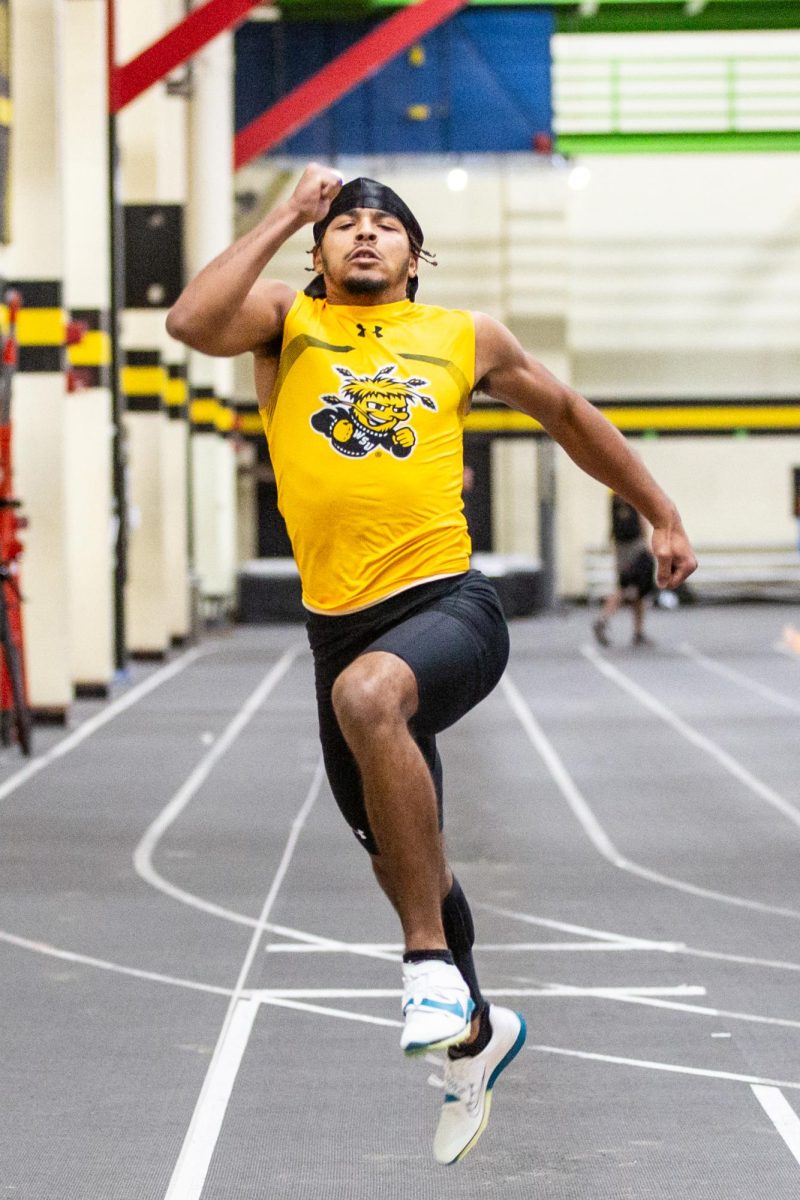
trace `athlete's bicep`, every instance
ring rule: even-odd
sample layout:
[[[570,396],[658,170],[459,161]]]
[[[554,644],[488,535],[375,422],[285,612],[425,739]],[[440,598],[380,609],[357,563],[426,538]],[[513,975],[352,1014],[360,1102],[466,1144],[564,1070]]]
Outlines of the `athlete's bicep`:
[[[485,314],[475,313],[476,342],[476,377],[479,388],[490,396],[547,424],[559,416],[568,400],[570,390],[529,353],[522,346],[514,335],[499,322]]]

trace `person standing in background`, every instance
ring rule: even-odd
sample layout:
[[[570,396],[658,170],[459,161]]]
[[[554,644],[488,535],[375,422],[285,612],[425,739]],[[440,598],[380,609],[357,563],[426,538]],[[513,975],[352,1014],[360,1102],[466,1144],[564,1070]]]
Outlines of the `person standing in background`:
[[[592,627],[597,640],[602,647],[610,647],[609,623],[622,604],[626,601],[631,602],[633,615],[633,633],[632,642],[633,646],[652,645],[644,630],[647,598],[656,591],[655,561],[647,543],[645,527],[642,518],[636,509],[619,495],[611,493],[611,529],[610,534],[615,560],[616,589],[606,597],[600,615]]]

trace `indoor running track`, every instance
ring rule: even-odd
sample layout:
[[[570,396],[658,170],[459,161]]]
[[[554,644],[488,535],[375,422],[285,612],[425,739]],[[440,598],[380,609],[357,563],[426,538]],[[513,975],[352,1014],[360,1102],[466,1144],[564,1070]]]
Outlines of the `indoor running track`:
[[[658,610],[651,619],[655,648],[601,650],[589,642],[586,609],[515,623],[507,677],[481,707],[442,737],[450,859],[474,907],[481,981],[489,997],[522,1010],[530,1028],[527,1047],[498,1083],[489,1130],[462,1164],[436,1166],[430,1148],[442,1092],[438,1060],[405,1060],[399,1050],[400,951],[397,922],[371,877],[367,858],[338,815],[319,766],[310,659],[301,626],[245,627],[211,637],[159,667],[138,667],[109,704],[81,703],[70,731],[38,730],[38,757],[27,764],[11,749],[0,760],[0,1002],[2,1006],[0,1196],[31,1200],[579,1200],[796,1200],[800,1193],[800,605]],[[628,637],[627,614],[619,614],[615,633]]]

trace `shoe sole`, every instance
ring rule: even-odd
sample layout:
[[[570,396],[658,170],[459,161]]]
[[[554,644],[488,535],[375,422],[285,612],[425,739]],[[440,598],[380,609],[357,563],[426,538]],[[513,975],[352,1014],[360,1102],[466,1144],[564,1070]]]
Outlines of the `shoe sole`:
[[[447,1039],[426,1043],[412,1043],[404,1049],[404,1054],[408,1057],[416,1057],[428,1052],[447,1049],[461,1044],[467,1039],[471,1031],[471,1019],[460,1032]]]
[[[527,1034],[527,1028],[525,1020],[521,1014],[517,1014],[521,1023],[521,1027],[516,1040],[513,1045],[497,1065],[491,1075],[487,1084],[483,1117],[480,1125],[470,1140],[458,1154],[448,1162],[440,1165],[453,1165],[461,1161],[474,1146],[485,1130],[488,1123],[491,1109],[493,1086],[502,1071],[512,1062],[524,1045]]]

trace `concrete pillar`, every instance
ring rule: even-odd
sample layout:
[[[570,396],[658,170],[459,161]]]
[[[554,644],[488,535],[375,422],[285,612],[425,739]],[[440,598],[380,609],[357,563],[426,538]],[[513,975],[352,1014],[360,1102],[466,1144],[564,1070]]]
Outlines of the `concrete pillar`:
[[[190,277],[232,242],[234,236],[232,142],[234,126],[233,99],[233,41],[230,32],[215,39],[194,59],[189,124],[189,199],[187,209],[187,269]],[[193,532],[195,564],[201,594],[230,601],[234,593],[236,558],[236,480],[233,441],[220,430],[218,413],[216,434],[208,432],[209,421],[192,421],[202,427],[192,439],[193,509]],[[233,365],[229,360],[209,359],[194,353],[190,355],[189,374],[194,400],[213,399],[229,405],[234,389]]]
[[[180,367],[184,356],[167,337],[163,323],[171,300],[154,287],[135,309],[126,310],[122,325],[128,407],[125,420],[130,493],[132,504],[126,609],[129,649],[134,656],[163,657],[173,640],[184,640],[189,632],[187,465],[185,416],[169,420],[167,400],[176,390],[170,383],[170,368]],[[124,110],[119,120],[123,199],[126,205],[182,205],[186,187],[185,126],[184,99],[157,83]],[[118,54],[126,61],[184,15],[183,0],[141,0],[135,5],[118,5]],[[134,247],[133,254],[148,258],[148,246]],[[153,261],[154,280],[159,262]]]
[[[26,551],[22,569],[23,589],[27,599],[23,615],[29,699],[32,707],[59,719],[65,719],[72,696],[68,538],[70,529],[67,454],[70,437],[70,409],[64,393],[63,224],[61,85],[63,8],[61,0],[13,0],[11,11],[11,57],[15,67],[13,80],[15,117],[11,165],[12,242],[2,254],[2,272],[22,293],[25,307],[19,320],[20,364],[14,383],[12,414],[17,490],[31,523],[25,535]]]
[[[166,345],[164,362],[167,375],[165,396],[167,421],[165,453],[169,468],[169,484],[165,498],[166,519],[167,620],[169,637],[174,644],[182,644],[189,639],[193,631],[193,616],[191,606],[190,566],[189,493],[190,437],[187,369],[183,354],[176,356],[177,345]]]
[[[65,67],[61,102],[68,153],[64,160],[65,266],[65,298],[71,318],[87,326],[87,336],[67,350],[71,377],[78,387],[68,395],[67,486],[70,498],[66,547],[69,582],[69,629],[72,677],[77,693],[107,695],[114,672],[114,612],[112,518],[112,407],[109,376],[110,344],[108,320],[110,303],[106,33],[106,0],[84,0],[64,6]]]

